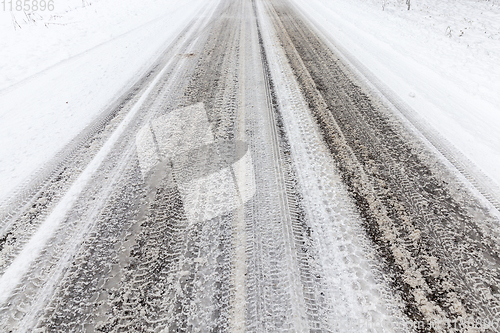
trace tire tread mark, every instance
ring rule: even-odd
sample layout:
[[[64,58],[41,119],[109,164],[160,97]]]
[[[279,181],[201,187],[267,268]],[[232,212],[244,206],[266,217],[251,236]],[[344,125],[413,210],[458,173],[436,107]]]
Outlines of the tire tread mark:
[[[494,317],[494,313],[490,312],[498,301],[486,301],[474,295],[474,287],[494,282],[498,277],[496,270],[490,271],[486,279],[475,272],[476,265],[483,265],[478,250],[470,255],[450,242],[449,224],[452,216],[463,224],[466,220],[470,229],[489,244],[484,246],[473,239],[465,232],[459,234],[494,256],[495,243],[485,235],[481,235],[479,229],[461,208],[463,202],[457,202],[438,181],[424,161],[416,146],[403,142],[396,122],[376,110],[369,99],[344,71],[334,54],[322,47],[320,42],[297,17],[288,10],[283,2],[274,1],[275,26],[311,110],[322,130],[325,140],[336,159],[344,179],[365,220],[364,227],[385,260],[387,268],[392,274],[394,287],[400,290],[407,303],[405,313],[414,320],[431,320],[424,316],[422,305],[416,301],[417,289],[406,282],[420,280],[420,287],[435,315],[454,318],[463,314],[457,308],[458,293],[468,293],[461,300],[470,314],[479,315],[472,304],[480,304],[488,317]],[[451,203],[443,204],[434,198],[435,191]],[[439,257],[439,269],[428,262]],[[452,289],[444,287],[451,280],[456,284]],[[451,264],[454,269],[446,268]],[[450,256],[450,252],[458,256]]]

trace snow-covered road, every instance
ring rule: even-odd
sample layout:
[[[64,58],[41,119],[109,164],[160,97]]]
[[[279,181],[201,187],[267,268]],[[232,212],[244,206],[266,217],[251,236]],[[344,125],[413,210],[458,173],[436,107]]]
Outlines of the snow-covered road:
[[[9,155],[32,164],[19,167],[9,161],[0,206],[0,330],[18,332],[450,332],[453,325],[460,332],[474,329],[496,331],[500,309],[500,235],[498,198],[478,172],[427,127],[419,125],[405,105],[388,96],[354,58],[311,19],[320,0],[308,4],[296,0],[197,0],[173,3],[167,13],[144,23],[83,53],[65,60],[0,92],[3,159]],[[34,131],[28,140],[15,134],[23,126]],[[68,73],[82,73],[81,82],[64,80]],[[41,111],[39,119],[31,111],[39,104]],[[105,53],[98,68],[90,64]],[[39,92],[26,99],[25,91]],[[62,115],[73,110],[75,117]],[[33,153],[33,140],[39,149]]]

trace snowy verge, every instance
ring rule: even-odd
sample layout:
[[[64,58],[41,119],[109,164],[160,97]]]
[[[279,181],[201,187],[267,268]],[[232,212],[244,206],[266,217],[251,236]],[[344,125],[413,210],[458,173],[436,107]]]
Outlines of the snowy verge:
[[[382,1],[308,0],[292,0],[333,42],[343,48],[404,102],[420,115],[427,124],[451,143],[498,185],[500,181],[500,99],[498,93],[500,86],[500,50],[498,39],[500,35],[500,26],[494,17],[500,17],[500,6],[494,4],[468,0],[439,2],[431,0],[419,1],[410,12],[390,1],[385,1],[386,7],[382,11]]]
[[[165,1],[149,0],[138,2],[114,0],[94,0],[90,1],[70,0],[54,0],[52,12],[46,9],[28,12],[3,10],[1,3],[0,5],[0,91],[19,83],[38,73],[62,62],[119,37],[125,33],[130,32],[157,18],[165,18],[169,19],[167,15],[182,8],[197,7],[192,1],[184,1],[169,0]]]
[[[67,26],[59,31],[49,33],[55,45],[39,52],[32,50],[28,53],[35,59],[27,58],[24,47],[30,37],[36,45],[40,27],[28,27],[38,32],[16,44],[9,45],[10,55],[18,54],[17,65],[28,68],[30,73],[38,71],[37,58],[46,61],[57,48],[57,41],[63,37],[72,36],[71,42],[61,44],[61,49],[75,55],[66,59],[59,58],[57,63],[42,71],[0,92],[0,189],[0,201],[3,201],[10,192],[36,170],[48,161],[95,118],[132,83],[136,81],[197,13],[206,0],[174,1],[163,2],[161,7],[157,6],[155,11],[147,11],[127,24],[131,12],[142,4],[121,4],[129,10],[115,13],[123,16],[110,18],[112,22],[125,21],[118,26],[108,25],[109,30],[104,29],[94,33],[79,26]],[[88,9],[94,6],[90,6],[70,13],[73,18],[77,17],[83,21],[88,19]],[[6,52],[0,52],[0,63],[4,63]],[[110,11],[117,2],[110,2],[108,11]],[[109,32],[108,39],[104,41],[102,36]]]

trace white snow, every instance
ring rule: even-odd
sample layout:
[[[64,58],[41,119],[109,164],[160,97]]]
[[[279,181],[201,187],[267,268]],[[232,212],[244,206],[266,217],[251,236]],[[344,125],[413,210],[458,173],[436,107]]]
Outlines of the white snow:
[[[120,137],[135,118],[141,107],[167,70],[172,60],[156,75],[145,91],[122,121],[114,132],[64,195],[47,218],[42,223],[38,228],[36,232],[0,278],[0,306],[11,296],[13,291],[40,253],[66,217],[68,212],[74,205],[81,193],[88,184],[97,170],[108,155],[112,150]]]
[[[408,11],[403,0],[292,0],[325,34],[329,39],[343,48],[394,93],[421,116],[426,122],[459,150],[496,183],[500,183],[500,1],[464,0],[424,0],[412,1],[412,8]]]
[[[136,80],[172,41],[208,0],[168,1],[149,0],[141,1],[95,0],[82,7],[82,0],[55,1],[55,9],[51,12],[38,12],[34,14],[35,21],[28,21],[23,12],[0,11],[0,202],[6,199],[9,194],[35,171],[48,161]],[[14,29],[14,19],[20,24]]]

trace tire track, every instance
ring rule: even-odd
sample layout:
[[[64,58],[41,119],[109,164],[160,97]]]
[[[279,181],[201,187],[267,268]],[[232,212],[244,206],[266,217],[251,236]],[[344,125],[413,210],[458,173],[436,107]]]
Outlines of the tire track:
[[[411,319],[429,323],[422,331],[432,331],[429,324],[435,321],[445,322],[468,317],[495,319],[498,311],[498,294],[494,292],[499,280],[498,263],[497,235],[485,234],[481,219],[493,219],[456,179],[443,178],[442,166],[404,127],[378,104],[365,94],[359,83],[355,82],[348,70],[299,17],[286,2],[275,1],[270,4],[274,9],[275,24],[279,37],[312,112],[315,117],[346,184],[364,220],[364,227],[384,261],[393,285],[406,302],[405,312]]]
[[[124,280],[110,298],[105,320],[97,327],[98,331],[109,332],[162,330],[166,332],[177,332],[207,330],[212,331],[227,331],[229,326],[231,255],[231,225],[232,213],[203,222],[192,223],[187,220],[178,189],[168,187],[172,180],[153,186],[154,197],[147,204],[146,215],[136,236],[136,244],[130,254],[131,263],[124,268]],[[235,79],[232,75],[235,64],[235,47],[237,31],[234,24],[238,5],[222,1],[206,31],[207,38],[198,56],[198,63],[184,89],[184,96],[179,98],[177,107],[203,102],[207,107],[207,111],[216,139],[232,138],[234,111]]]
[[[283,192],[287,194],[283,207],[290,219],[285,226],[287,236],[292,244],[287,245],[292,253],[288,254],[298,266],[298,273],[300,280],[295,288],[302,291],[296,300],[291,300],[296,304],[292,306],[300,306],[304,309],[297,309],[293,316],[307,316],[307,324],[295,328],[300,331],[322,331],[329,330],[325,316],[324,291],[321,290],[322,283],[321,278],[323,274],[313,263],[317,257],[311,236],[311,227],[307,224],[305,213],[301,204],[301,196],[298,190],[297,177],[293,166],[291,149],[283,121],[274,82],[272,78],[257,12],[256,1],[252,0],[252,5],[256,19],[257,30],[266,87],[270,124],[274,130],[275,154],[280,155],[275,157],[279,162],[276,166],[283,166],[283,170],[279,169],[277,171],[284,187]]]
[[[149,84],[166,64],[168,60],[174,57],[185,36],[196,22],[192,21],[160,56],[157,60],[136,83],[131,86],[125,93],[83,131],[79,134],[46,165],[42,166],[34,175],[18,188],[6,202],[2,203],[0,213],[0,273],[4,272],[41,223],[55,206],[59,200],[109,138],[127,114],[137,102]],[[176,64],[171,67],[175,68]]]
[[[32,330],[38,318],[42,324],[38,330],[45,330],[49,327],[73,327],[76,331],[92,322],[93,314],[87,312],[95,307],[96,299],[92,299],[96,294],[84,288],[79,289],[70,297],[64,293],[74,283],[81,280],[79,285],[92,286],[94,281],[104,281],[110,266],[103,263],[107,257],[106,250],[110,248],[108,244],[116,244],[120,239],[105,238],[100,242],[110,242],[104,244],[94,241],[98,236],[93,229],[97,226],[104,228],[102,235],[108,234],[106,221],[99,220],[98,215],[108,199],[110,190],[119,179],[134,155],[135,149],[130,143],[134,133],[142,122],[153,116],[158,107],[153,105],[153,112],[146,112],[137,116],[134,123],[106,162],[97,173],[93,188],[86,189],[82,196],[64,222],[63,226],[49,242],[39,257],[33,264],[20,286],[15,290],[6,307],[1,309],[2,326],[11,328],[17,332]],[[177,52],[184,52],[189,44],[184,40],[187,34],[178,38],[178,45],[168,51],[167,58],[160,61],[171,64],[163,71],[166,78],[174,78],[190,72],[189,64],[184,56],[176,55]],[[52,308],[67,311],[75,310],[70,318],[76,317],[80,319],[68,324],[65,314],[55,320],[58,325],[50,326],[50,320],[39,317],[51,296],[54,296],[47,311],[51,314]],[[160,78],[158,87],[151,92],[153,104],[163,101],[172,94],[172,85],[164,78]],[[73,268],[77,273],[71,273],[60,281],[66,272],[66,265],[74,260],[73,256],[80,246],[80,242],[86,238],[87,243],[83,246],[79,255],[80,261]],[[126,213],[123,221],[124,225],[130,218]],[[90,302],[88,306],[81,308],[86,301]],[[196,41],[197,35],[187,40]],[[88,249],[88,244],[97,246]],[[81,261],[88,255],[87,262]],[[192,26],[187,31],[193,32]],[[135,184],[133,177],[131,183]],[[99,222],[105,223],[103,227]],[[56,310],[54,317],[58,315]],[[125,200],[130,197],[124,196]],[[114,236],[122,234],[119,232]]]

